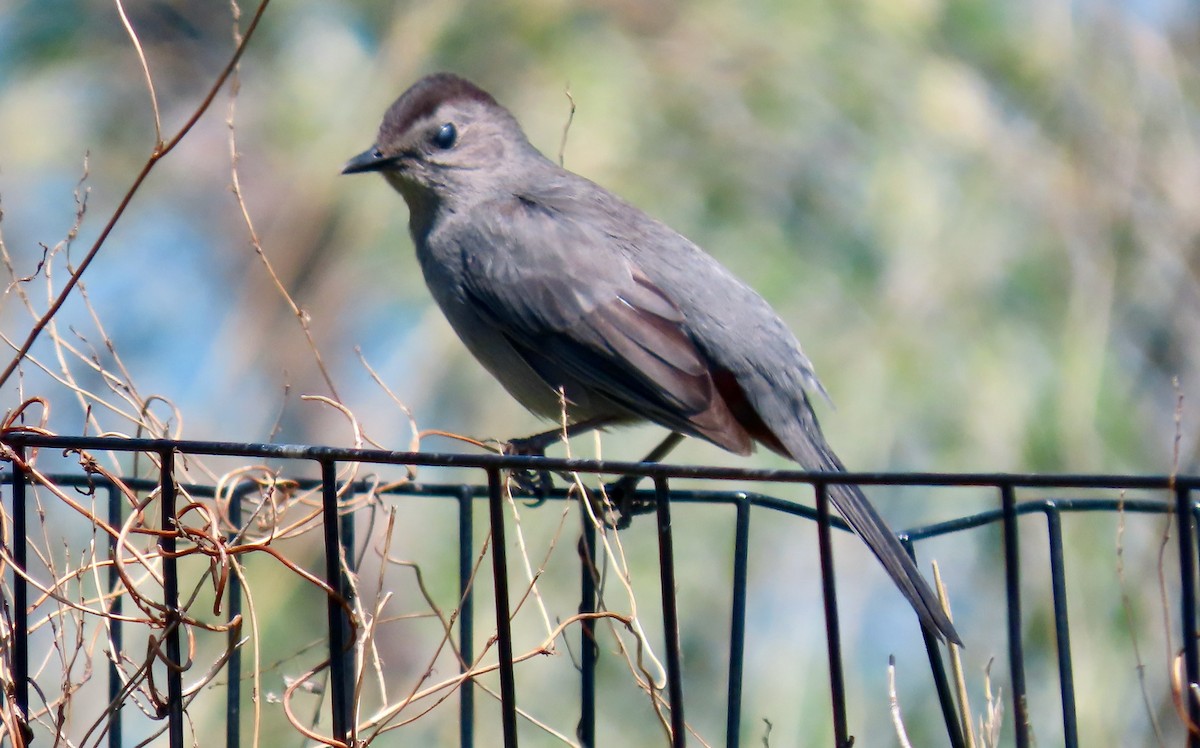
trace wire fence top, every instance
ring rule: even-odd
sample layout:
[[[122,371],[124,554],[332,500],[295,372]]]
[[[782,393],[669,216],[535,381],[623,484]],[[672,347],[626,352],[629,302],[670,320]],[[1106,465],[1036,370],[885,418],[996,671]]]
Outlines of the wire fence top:
[[[284,459],[487,469],[535,469],[579,473],[637,475],[652,478],[723,480],[781,483],[981,487],[1010,486],[1016,488],[1090,488],[1159,490],[1200,488],[1200,475],[1177,475],[1079,474],[1069,473],[857,471],[836,472],[690,465],[513,455],[399,451],[311,445],[135,438],[104,436],[61,436],[14,430],[0,436],[0,442],[16,447],[158,453],[172,451],[186,454],[273,459]]]

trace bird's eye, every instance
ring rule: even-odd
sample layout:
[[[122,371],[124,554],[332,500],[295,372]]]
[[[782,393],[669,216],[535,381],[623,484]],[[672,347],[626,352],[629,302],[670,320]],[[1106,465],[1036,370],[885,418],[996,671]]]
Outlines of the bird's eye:
[[[445,123],[437,130],[432,139],[433,144],[442,149],[449,149],[455,145],[457,138],[457,131],[455,127],[452,123]]]

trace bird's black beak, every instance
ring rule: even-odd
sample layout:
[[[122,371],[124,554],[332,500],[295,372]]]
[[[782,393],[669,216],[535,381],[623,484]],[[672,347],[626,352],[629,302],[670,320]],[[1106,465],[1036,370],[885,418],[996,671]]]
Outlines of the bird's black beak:
[[[355,156],[346,163],[342,170],[342,175],[378,171],[388,168],[395,160],[384,156],[378,147],[373,147]]]

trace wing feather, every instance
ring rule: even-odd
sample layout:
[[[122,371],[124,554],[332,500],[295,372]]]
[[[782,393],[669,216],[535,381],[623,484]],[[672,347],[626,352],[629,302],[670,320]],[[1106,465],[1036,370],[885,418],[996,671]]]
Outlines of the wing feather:
[[[466,259],[467,277],[463,287],[474,308],[504,337],[551,389],[563,388],[569,400],[596,409],[601,402],[618,406],[624,416],[651,420],[671,429],[701,436],[742,455],[750,451],[752,440],[726,406],[713,383],[708,361],[689,335],[682,312],[663,290],[654,285],[629,257],[613,248],[612,240],[530,201],[517,200],[487,209],[500,220],[478,221],[469,245],[476,249]]]

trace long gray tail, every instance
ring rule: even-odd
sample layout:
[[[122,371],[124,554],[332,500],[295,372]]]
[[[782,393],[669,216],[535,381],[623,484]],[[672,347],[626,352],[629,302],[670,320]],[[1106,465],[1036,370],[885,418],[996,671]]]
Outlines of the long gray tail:
[[[842,484],[830,484],[829,498],[841,515],[877,557],[902,593],[908,599],[925,627],[961,647],[962,641],[935,594],[897,537],[857,486]]]
[[[962,641],[949,618],[943,610],[937,597],[895,534],[857,486],[846,484],[829,484],[829,498],[844,519],[862,539],[882,564],[901,592],[908,600],[927,629],[962,647]],[[804,424],[805,437],[788,445],[794,459],[802,465],[814,469],[844,472],[845,468],[821,435],[815,416],[808,410],[809,419]]]

